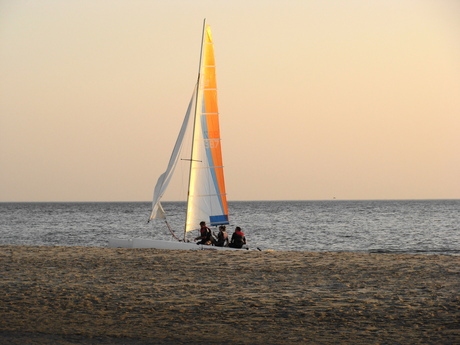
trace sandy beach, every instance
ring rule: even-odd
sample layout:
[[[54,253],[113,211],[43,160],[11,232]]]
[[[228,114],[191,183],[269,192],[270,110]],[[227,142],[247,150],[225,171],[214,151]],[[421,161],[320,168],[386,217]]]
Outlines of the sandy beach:
[[[86,247],[0,246],[0,344],[290,344],[460,344],[460,256],[445,256],[307,252],[203,251],[166,251],[150,249],[118,249]]]

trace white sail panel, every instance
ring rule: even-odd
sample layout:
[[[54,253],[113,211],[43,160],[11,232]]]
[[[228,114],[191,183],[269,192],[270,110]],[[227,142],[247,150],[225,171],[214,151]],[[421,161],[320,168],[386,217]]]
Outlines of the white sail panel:
[[[152,211],[149,220],[157,218],[165,218],[165,213],[160,202],[167,188],[175,169],[184,140],[185,134],[190,123],[192,118],[193,111],[195,108],[196,93],[197,89],[195,86],[195,88],[188,106],[183,122],[172,153],[166,170],[158,179],[154,190],[152,206]]]

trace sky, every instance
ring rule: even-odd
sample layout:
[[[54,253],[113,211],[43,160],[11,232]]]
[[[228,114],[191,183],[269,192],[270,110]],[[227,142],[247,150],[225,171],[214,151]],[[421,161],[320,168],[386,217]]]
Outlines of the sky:
[[[151,199],[156,180],[166,167],[197,77],[203,18],[211,25],[215,46],[222,145],[228,200],[460,199],[460,1],[456,0],[309,0],[212,0],[95,0],[0,0],[0,201],[147,201]],[[173,181],[164,200],[184,200],[184,185]]]

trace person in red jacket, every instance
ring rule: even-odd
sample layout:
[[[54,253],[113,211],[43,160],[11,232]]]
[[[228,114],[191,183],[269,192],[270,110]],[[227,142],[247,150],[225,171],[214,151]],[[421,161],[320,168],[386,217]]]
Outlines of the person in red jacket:
[[[211,230],[207,227],[205,222],[203,221],[201,222],[200,223],[200,236],[196,237],[195,240],[201,240],[196,244],[211,245],[212,243],[212,235]]]
[[[230,247],[235,248],[242,248],[245,243],[246,245],[246,241],[245,234],[242,232],[240,227],[236,227],[235,230],[235,231],[232,235],[231,241],[229,245]]]

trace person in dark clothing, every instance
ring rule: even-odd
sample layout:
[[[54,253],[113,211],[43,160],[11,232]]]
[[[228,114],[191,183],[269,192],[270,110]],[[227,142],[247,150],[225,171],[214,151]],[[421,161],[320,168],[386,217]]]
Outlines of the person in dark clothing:
[[[196,244],[211,245],[212,243],[212,235],[211,230],[207,227],[205,222],[203,221],[201,222],[200,223],[200,236],[196,237],[194,241],[201,240]]]
[[[220,225],[222,226],[219,226],[219,232],[217,236],[217,240],[215,244],[215,246],[223,247],[224,246],[228,246],[228,233],[226,232],[226,228],[224,225]]]
[[[229,245],[230,247],[235,248],[242,248],[245,243],[246,245],[246,241],[245,234],[242,232],[240,227],[236,227],[235,230],[235,231],[232,235],[231,241]]]

